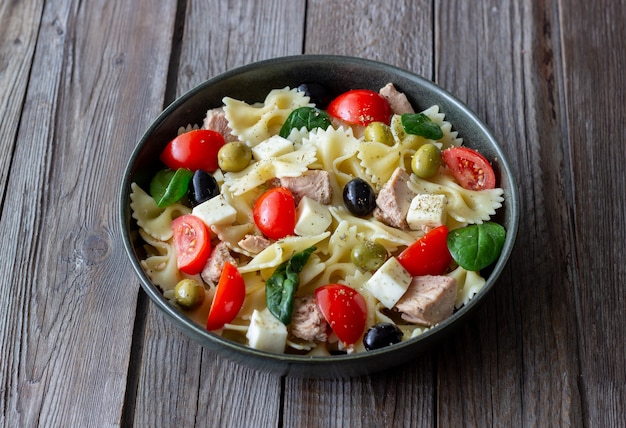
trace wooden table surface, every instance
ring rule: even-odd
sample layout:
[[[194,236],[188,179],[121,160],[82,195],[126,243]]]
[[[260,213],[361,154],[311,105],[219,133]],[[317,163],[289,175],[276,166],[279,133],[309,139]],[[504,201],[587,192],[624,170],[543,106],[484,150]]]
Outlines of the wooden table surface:
[[[626,42],[626,6],[624,1],[440,0],[273,1],[24,0],[0,2],[0,233],[4,240],[0,250],[0,425],[13,427],[162,426],[302,427],[357,426],[626,426],[626,321],[625,204]],[[345,380],[296,379],[256,371],[222,359],[180,334],[143,293],[123,248],[117,210],[119,186],[127,160],[142,133],[172,99],[205,80],[231,68],[263,59],[305,53],[327,53],[359,56],[392,64],[432,79],[469,105],[491,128],[510,159],[520,187],[521,219],[516,247],[501,279],[471,321],[440,345],[403,366],[370,376]]]

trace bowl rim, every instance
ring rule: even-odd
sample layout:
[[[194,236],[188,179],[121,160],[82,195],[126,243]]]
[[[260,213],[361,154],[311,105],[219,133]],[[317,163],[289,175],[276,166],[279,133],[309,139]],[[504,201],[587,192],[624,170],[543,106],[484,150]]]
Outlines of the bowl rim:
[[[272,58],[236,67],[210,78],[179,96],[163,110],[144,132],[136,144],[124,171],[118,203],[118,218],[125,250],[145,292],[153,303],[174,322],[175,326],[201,344],[218,352],[223,351],[232,359],[245,364],[251,358],[260,359],[254,366],[266,363],[271,371],[279,371],[285,374],[300,374],[302,366],[309,368],[313,365],[324,367],[330,365],[347,368],[357,362],[369,367],[368,373],[374,372],[382,354],[393,353],[403,354],[406,360],[408,355],[417,355],[422,352],[415,352],[416,344],[436,340],[454,327],[458,326],[458,321],[472,313],[494,286],[508,261],[515,243],[519,222],[519,199],[516,181],[506,155],[491,131],[481,119],[461,101],[431,80],[410,71],[374,60],[344,55],[328,55],[305,54]],[[133,244],[128,232],[132,219],[130,207],[130,187],[133,167],[147,139],[169,115],[207,87],[228,79],[268,66],[303,65],[309,63],[350,64],[367,68],[372,68],[399,75],[415,82],[455,106],[461,114],[470,118],[496,153],[503,178],[508,181],[508,194],[505,199],[510,219],[504,246],[498,260],[491,270],[485,284],[473,298],[450,317],[415,337],[389,347],[371,351],[352,354],[325,356],[308,356],[289,354],[276,354],[255,349],[222,337],[203,328],[169,303],[160,290],[149,279],[136,258]]]

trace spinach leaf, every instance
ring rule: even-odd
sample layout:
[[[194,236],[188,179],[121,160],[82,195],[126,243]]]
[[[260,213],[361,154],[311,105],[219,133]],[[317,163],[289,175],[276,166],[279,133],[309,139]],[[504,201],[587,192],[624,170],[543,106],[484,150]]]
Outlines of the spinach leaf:
[[[492,222],[485,222],[487,223],[473,225],[450,231],[447,238],[447,242],[450,253],[458,265],[469,271],[478,271],[488,266],[496,260],[500,254],[505,241],[506,232],[503,226]]]
[[[440,140],[443,136],[443,132],[438,124],[433,121],[426,114],[422,113],[410,114],[401,114],[401,123],[406,133],[421,136],[428,139],[435,140]]]
[[[290,259],[278,266],[274,272],[266,282],[266,301],[269,311],[284,324],[288,325],[291,320],[293,309],[294,298],[299,285],[299,274],[306,264],[311,254],[317,248],[313,246],[293,255]]]
[[[155,200],[158,207],[163,208],[173,204],[179,200],[187,193],[188,187],[194,172],[184,168],[180,168],[175,171],[170,169],[165,169],[158,172],[151,181],[150,186],[150,194]]]
[[[330,119],[327,113],[314,107],[308,107],[304,106],[296,109],[292,111],[281,128],[279,135],[284,138],[287,138],[291,132],[293,128],[299,129],[303,127],[310,131],[316,128],[320,128],[325,129],[331,125]]]

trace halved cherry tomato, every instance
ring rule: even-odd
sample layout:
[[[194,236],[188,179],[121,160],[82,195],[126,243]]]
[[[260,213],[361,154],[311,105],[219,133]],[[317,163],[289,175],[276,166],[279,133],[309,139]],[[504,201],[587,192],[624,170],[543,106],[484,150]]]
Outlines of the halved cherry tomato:
[[[293,195],[289,189],[282,187],[276,187],[265,192],[256,202],[253,209],[253,217],[257,226],[262,233],[269,238],[277,240],[294,234],[296,219],[296,208]]]
[[[399,262],[412,276],[435,275],[439,275],[444,274],[451,262],[452,258],[447,245],[448,228],[443,225],[432,230],[404,250],[397,258]]]
[[[354,344],[359,340],[363,333],[365,328],[367,313],[367,305],[365,299],[354,289],[348,286],[340,284],[328,284],[315,289],[315,295],[317,304],[324,317],[337,336],[346,346]]]
[[[443,159],[455,178],[463,188],[471,190],[478,190],[491,189],[495,188],[496,182],[495,174],[490,164],[487,159],[475,150],[465,147],[452,147],[441,152]]]
[[[198,274],[204,267],[211,253],[210,235],[208,229],[201,219],[191,214],[187,214],[176,218],[172,221],[171,226],[173,233],[173,240],[176,253],[178,268],[183,272],[192,275]]]
[[[243,304],[245,296],[245,283],[243,278],[237,268],[228,262],[225,262],[210,309],[207,321],[207,330],[216,330],[221,328],[227,323],[231,322],[237,315]]]
[[[167,166],[172,169],[185,168],[194,171],[199,170],[203,170],[207,172],[214,172],[218,167],[218,163],[217,154],[219,150],[225,143],[224,137],[216,131],[199,129],[181,134],[172,140],[165,148],[160,156],[161,161]]]
[[[382,122],[386,124],[390,124],[391,114],[391,109],[387,100],[378,93],[374,91],[365,89],[356,89],[344,93],[335,98],[329,105],[327,110],[329,114],[351,124],[356,124],[365,126],[372,122]]]

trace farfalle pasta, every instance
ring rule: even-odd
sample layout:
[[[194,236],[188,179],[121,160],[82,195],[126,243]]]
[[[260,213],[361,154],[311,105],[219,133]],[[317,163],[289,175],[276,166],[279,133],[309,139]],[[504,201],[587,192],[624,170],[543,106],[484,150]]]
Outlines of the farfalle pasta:
[[[411,171],[411,159],[421,146],[432,143],[440,151],[461,146],[464,142],[436,105],[421,111],[419,118],[436,127],[437,137],[405,129],[400,112],[391,114],[387,125],[393,141],[379,141],[366,138],[363,127],[337,118],[321,127],[311,125],[322,114],[305,92],[287,87],[271,90],[262,102],[252,104],[228,97],[223,98],[224,105],[207,113],[207,118],[222,114],[229,126],[224,132],[226,141],[238,140],[251,149],[252,159],[239,171],[213,171],[212,176],[219,187],[222,204],[203,212],[204,201],[192,209],[184,198],[160,209],[153,198],[133,182],[131,197],[132,215],[140,229],[139,234],[145,243],[146,253],[141,265],[151,279],[176,306],[176,289],[182,281],[192,279],[204,287],[205,295],[203,303],[193,308],[179,307],[198,323],[210,316],[211,300],[216,298],[216,280],[208,278],[207,267],[234,263],[244,285],[241,307],[215,333],[262,350],[326,356],[339,352],[365,352],[368,348],[364,341],[345,342],[345,334],[323,316],[317,293],[330,285],[342,286],[343,293],[357,294],[364,304],[364,330],[387,322],[396,325],[405,340],[418,336],[441,321],[414,322],[394,307],[394,302],[419,305],[425,290],[414,278],[433,277],[454,294],[450,312],[467,304],[486,282],[478,271],[471,271],[448,261],[441,273],[413,275],[405,265],[403,255],[439,226],[452,230],[489,221],[504,202],[502,189],[496,187],[479,190],[467,190],[444,165],[431,177],[421,178]],[[218,245],[228,258],[215,262],[217,250],[210,255],[203,270],[189,275],[176,265],[181,250],[176,246],[175,220],[188,214],[204,221],[214,248]],[[259,223],[257,204],[270,191],[287,186],[298,186],[301,178],[303,188],[286,187],[289,193],[299,195],[293,204],[296,222],[310,222],[284,236],[271,237]],[[428,217],[427,221],[393,223],[389,218],[397,213],[384,212],[383,194],[405,199],[406,206],[419,195],[428,204],[432,196],[443,207],[439,212],[425,211],[418,214]],[[297,312],[289,322],[281,324],[268,288],[283,270],[292,283],[297,278],[292,304]],[[376,208],[366,215],[354,214],[346,202],[346,189],[357,178],[376,193]],[[356,262],[355,248],[361,248],[366,241],[384,247],[384,263],[369,271]],[[307,336],[295,330],[300,316],[309,312],[317,316],[316,335]],[[283,127],[298,108],[311,117],[284,133]],[[263,328],[277,324],[271,335],[283,338],[265,342]],[[300,266],[293,261],[307,251],[307,261]],[[198,126],[181,124],[181,133],[196,130]],[[395,210],[406,218],[409,214],[396,205]],[[315,193],[323,186],[328,198]],[[380,284],[389,284],[388,294]],[[202,128],[211,127],[208,118]],[[430,294],[428,298],[439,299],[439,295]],[[223,205],[230,212],[227,216],[222,210]]]

